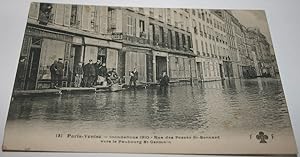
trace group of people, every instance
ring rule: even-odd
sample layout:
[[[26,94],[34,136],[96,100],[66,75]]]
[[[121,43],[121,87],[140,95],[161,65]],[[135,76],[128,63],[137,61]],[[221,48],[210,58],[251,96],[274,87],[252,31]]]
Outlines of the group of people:
[[[74,73],[75,77],[74,86],[77,87],[82,87],[80,86],[87,87],[91,87],[98,84],[103,83],[104,83],[106,79],[108,76],[107,68],[105,63],[101,63],[101,61],[99,60],[95,63],[94,64],[92,60],[89,60],[89,62],[83,66],[81,62],[77,63],[79,64],[75,66]],[[113,70],[114,72],[114,69]]]
[[[117,73],[115,68],[114,68],[110,71],[107,70],[106,64],[101,62],[101,60],[97,60],[97,62],[93,64],[93,60],[89,60],[88,64],[83,65],[80,61],[76,66],[75,64],[74,73],[75,78],[74,83],[74,87],[92,87],[96,85],[108,86],[109,85],[119,83],[119,84],[123,82],[123,81],[119,76]],[[63,76],[64,72],[64,66],[63,59],[59,58],[57,62],[55,59],[54,63],[50,66],[51,78],[51,88],[62,87]],[[130,79],[129,82],[129,87],[132,88],[136,88],[138,77],[138,72],[136,68],[133,69],[133,70],[129,72]],[[159,81],[160,83],[160,89],[161,89],[165,90],[169,83],[169,77],[168,77],[166,72],[163,72],[163,73]]]

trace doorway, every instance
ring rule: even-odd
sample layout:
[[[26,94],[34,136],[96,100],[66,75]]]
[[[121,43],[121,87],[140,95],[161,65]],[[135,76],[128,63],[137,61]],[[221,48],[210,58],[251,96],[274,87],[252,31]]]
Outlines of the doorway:
[[[159,80],[161,77],[163,73],[163,72],[167,72],[167,57],[156,56],[156,80]]]
[[[222,71],[223,67],[222,64],[219,64],[220,76],[222,80],[224,76],[223,75],[223,69]]]
[[[33,90],[36,89],[38,76],[39,64],[41,49],[42,48],[37,48],[33,47],[30,49],[30,53],[28,62],[27,73],[25,81],[25,89],[29,90]]]
[[[202,62],[197,62],[198,75],[198,79],[203,80],[203,73],[202,66]]]

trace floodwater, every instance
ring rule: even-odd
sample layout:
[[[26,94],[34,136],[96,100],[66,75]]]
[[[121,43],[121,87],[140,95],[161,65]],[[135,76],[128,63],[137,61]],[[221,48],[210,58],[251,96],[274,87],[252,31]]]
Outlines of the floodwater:
[[[286,129],[290,129],[290,121],[283,91],[280,80],[267,78],[259,78],[247,80],[232,80],[208,82],[191,85],[187,83],[178,84],[169,86],[166,91],[161,91],[155,88],[119,91],[120,92],[108,92],[84,94],[69,94],[58,96],[24,97],[19,97],[14,99],[11,104],[8,116],[8,122],[13,123],[21,123],[27,126],[41,125],[39,127],[50,128],[81,129],[85,130],[94,129],[101,129],[120,130],[124,129],[133,130],[146,130],[155,132],[175,130],[181,130],[198,132],[228,130],[231,131],[237,130],[238,131],[257,130],[261,129],[265,131],[281,131]]]

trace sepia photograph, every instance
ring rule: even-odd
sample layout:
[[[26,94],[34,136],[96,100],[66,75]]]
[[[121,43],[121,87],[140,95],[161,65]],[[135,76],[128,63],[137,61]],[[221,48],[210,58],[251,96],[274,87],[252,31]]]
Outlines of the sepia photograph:
[[[264,10],[240,10],[185,8],[156,8],[62,4],[33,2],[30,6],[16,73],[6,125],[2,147],[3,151],[44,151],[67,152],[155,153],[164,154],[240,154],[293,155],[297,153],[297,149],[274,50],[266,15]]]

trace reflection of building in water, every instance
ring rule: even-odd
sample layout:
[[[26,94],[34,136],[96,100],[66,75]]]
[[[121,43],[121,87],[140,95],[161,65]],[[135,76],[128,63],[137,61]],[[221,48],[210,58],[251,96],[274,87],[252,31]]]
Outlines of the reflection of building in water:
[[[51,75],[50,70],[51,64],[59,58],[63,59],[64,66],[63,79],[63,86],[71,86],[74,81],[74,66],[80,62],[87,63],[91,58],[95,63],[98,59],[107,66],[108,70],[115,68],[120,76],[124,77],[127,84],[129,80],[129,71],[136,67],[139,73],[138,82],[157,82],[165,70],[172,81],[183,81],[197,78],[203,81],[209,81],[232,78],[249,78],[259,76],[274,76],[278,72],[272,47],[261,32],[256,29],[245,28],[233,15],[230,11],[222,10],[188,9],[138,8],[129,8],[64,4],[32,3],[29,13],[20,59],[26,58],[19,70],[24,72],[19,75],[15,88],[22,89],[34,89],[49,88]]]

